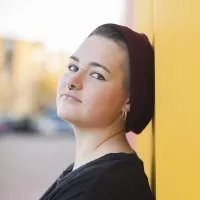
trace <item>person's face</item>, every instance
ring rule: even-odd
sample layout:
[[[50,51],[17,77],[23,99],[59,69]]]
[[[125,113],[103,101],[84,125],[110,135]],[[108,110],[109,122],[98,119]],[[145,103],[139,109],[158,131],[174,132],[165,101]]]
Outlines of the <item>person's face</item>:
[[[72,123],[73,124],[79,124],[87,126],[107,126],[116,120],[120,116],[128,97],[127,91],[124,84],[125,70],[123,69],[125,67],[126,52],[111,40],[98,36],[92,36],[87,38],[77,50],[70,58],[66,71],[63,75],[59,82],[57,90],[57,112],[59,117]],[[71,95],[79,99],[81,101],[77,101],[64,95],[62,96],[63,93]],[[67,86],[72,84],[76,87],[72,90],[69,90]]]

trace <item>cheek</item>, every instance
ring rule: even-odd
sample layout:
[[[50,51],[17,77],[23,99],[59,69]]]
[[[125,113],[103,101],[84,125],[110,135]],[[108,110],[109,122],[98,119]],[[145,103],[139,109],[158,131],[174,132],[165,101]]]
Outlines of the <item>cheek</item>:
[[[65,75],[61,75],[63,76],[59,79],[57,88],[59,89],[59,88],[64,86],[66,83],[66,75],[64,74]]]
[[[108,97],[109,93],[107,89],[109,88],[105,87],[95,87],[88,90],[89,91],[87,97],[87,102],[92,106],[97,106],[103,104],[108,101],[110,97],[109,96]]]
[[[64,90],[62,89],[66,87],[66,78],[65,73],[59,80],[57,85],[57,89],[56,102],[56,104],[58,100],[58,96],[61,91],[62,90]]]
[[[89,108],[91,111],[92,113],[93,109],[95,109],[99,111],[104,112],[104,111],[108,112],[108,110],[112,111],[116,110],[120,110],[122,105],[123,97],[122,92],[118,89],[117,89],[112,86],[108,86],[108,85],[105,87],[101,87],[89,90],[90,91],[88,97],[87,95],[87,100]]]
[[[57,94],[62,91],[63,91],[63,89],[67,87],[67,83],[69,78],[68,77],[66,74],[67,73],[63,74],[63,75],[59,80],[57,86]]]

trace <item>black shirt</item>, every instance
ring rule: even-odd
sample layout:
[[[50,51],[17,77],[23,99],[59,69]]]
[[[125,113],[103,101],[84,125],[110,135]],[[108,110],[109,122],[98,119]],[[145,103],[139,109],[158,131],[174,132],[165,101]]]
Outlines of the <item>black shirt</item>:
[[[138,156],[134,153],[126,154],[128,153],[110,153],[87,163],[72,171],[74,164],[71,164],[58,178],[40,199],[41,200],[154,200],[153,196],[150,189],[147,177],[144,171],[143,163]]]

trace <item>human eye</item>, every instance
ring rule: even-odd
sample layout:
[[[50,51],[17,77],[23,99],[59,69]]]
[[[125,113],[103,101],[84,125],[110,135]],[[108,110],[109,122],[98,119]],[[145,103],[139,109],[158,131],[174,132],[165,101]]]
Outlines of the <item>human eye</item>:
[[[100,74],[96,72],[94,72],[90,74],[91,76],[99,80],[101,80],[105,81],[105,78]]]
[[[73,65],[69,65],[68,68],[69,70],[73,72],[77,72],[79,69],[77,66]]]

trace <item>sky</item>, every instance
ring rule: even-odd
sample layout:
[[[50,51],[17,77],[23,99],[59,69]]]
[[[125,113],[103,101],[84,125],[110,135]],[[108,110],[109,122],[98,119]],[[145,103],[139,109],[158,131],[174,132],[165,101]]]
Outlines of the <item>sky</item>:
[[[53,51],[63,50],[72,54],[90,32],[99,25],[107,22],[123,24],[124,22],[123,15],[124,17],[124,0],[0,0],[0,37],[3,36],[20,39],[43,42],[47,48]]]

